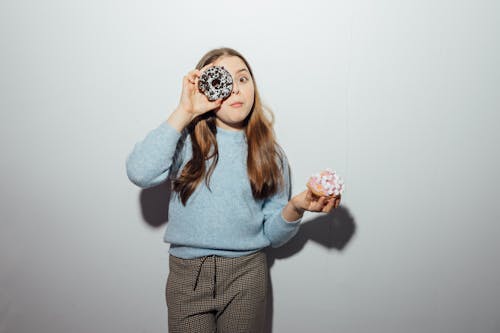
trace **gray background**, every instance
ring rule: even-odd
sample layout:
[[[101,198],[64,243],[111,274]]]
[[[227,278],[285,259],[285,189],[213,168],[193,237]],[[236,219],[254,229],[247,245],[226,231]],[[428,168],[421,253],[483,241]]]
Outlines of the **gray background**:
[[[346,186],[341,207],[333,214],[306,213],[300,233],[283,247],[268,251],[272,281],[269,331],[278,332],[500,332],[500,290],[498,202],[499,170],[500,5],[498,1],[398,1],[228,1],[1,1],[0,108],[1,175],[0,288],[0,333],[167,332],[164,289],[168,272],[168,245],[162,241],[166,218],[166,186],[144,191],[134,186],[125,175],[125,158],[136,142],[165,120],[179,102],[182,78],[206,51],[219,46],[233,47],[248,57],[264,101],[276,114],[275,130],[292,166],[294,195],[305,189],[305,179],[312,173],[331,166],[344,178]]]

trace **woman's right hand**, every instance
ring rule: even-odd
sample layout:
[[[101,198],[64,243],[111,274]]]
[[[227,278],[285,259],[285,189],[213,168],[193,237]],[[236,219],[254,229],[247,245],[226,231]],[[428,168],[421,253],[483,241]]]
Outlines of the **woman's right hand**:
[[[200,69],[202,70],[195,69],[189,72],[183,79],[183,84],[181,96],[178,109],[182,109],[190,115],[192,119],[202,114],[219,107],[222,103],[222,97],[214,101],[209,101],[205,94],[202,93],[198,88],[198,82],[202,72],[207,68],[213,66],[213,62]]]

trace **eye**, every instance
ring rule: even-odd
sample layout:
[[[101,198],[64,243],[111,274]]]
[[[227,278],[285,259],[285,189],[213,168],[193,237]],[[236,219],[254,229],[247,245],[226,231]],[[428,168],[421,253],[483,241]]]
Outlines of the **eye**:
[[[244,83],[248,81],[249,79],[245,76],[241,77],[240,78],[240,82],[243,82]]]

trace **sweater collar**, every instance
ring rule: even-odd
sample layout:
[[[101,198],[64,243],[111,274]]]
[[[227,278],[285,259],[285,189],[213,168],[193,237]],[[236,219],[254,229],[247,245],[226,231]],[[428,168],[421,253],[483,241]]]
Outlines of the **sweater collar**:
[[[240,141],[244,140],[246,136],[244,130],[231,130],[222,128],[217,126],[216,128],[217,132],[217,136],[223,139],[238,141]]]

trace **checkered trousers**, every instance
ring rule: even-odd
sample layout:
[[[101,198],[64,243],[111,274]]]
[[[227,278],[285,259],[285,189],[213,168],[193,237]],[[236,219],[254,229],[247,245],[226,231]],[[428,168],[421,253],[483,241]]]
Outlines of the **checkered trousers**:
[[[165,293],[168,312],[168,325],[169,333],[261,333],[263,329],[266,311],[268,280],[269,282],[266,253],[260,250],[251,254],[234,258],[215,256],[208,256],[191,259],[184,259],[169,255],[169,272],[167,280]]]

